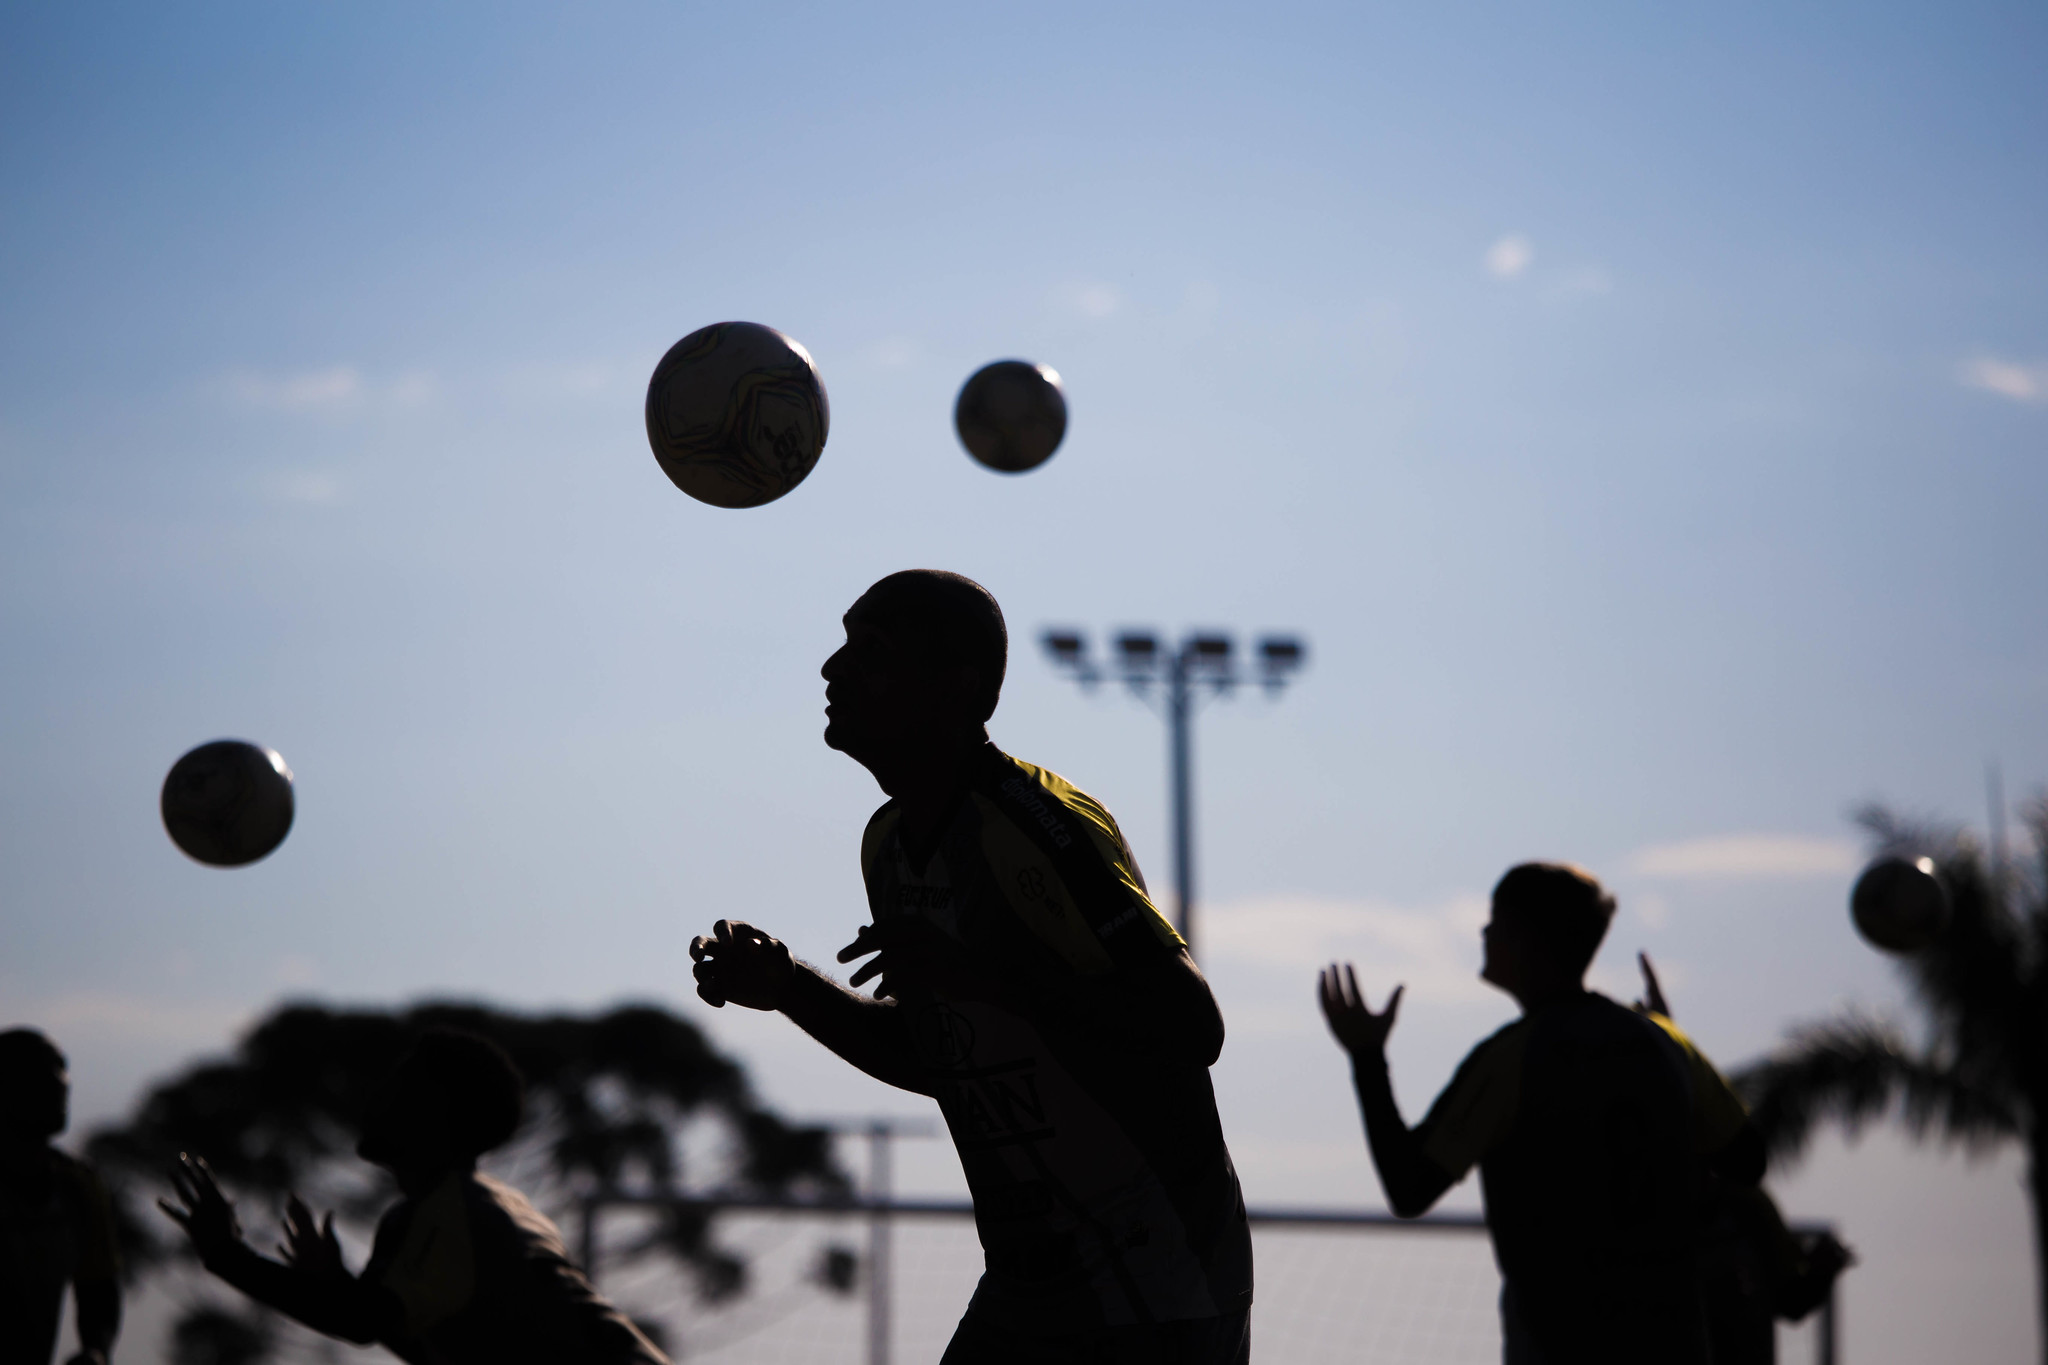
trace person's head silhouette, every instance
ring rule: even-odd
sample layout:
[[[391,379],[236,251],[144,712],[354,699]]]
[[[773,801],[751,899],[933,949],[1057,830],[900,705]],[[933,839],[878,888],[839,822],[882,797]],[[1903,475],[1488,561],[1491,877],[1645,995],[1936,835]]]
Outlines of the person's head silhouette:
[[[519,1127],[523,1107],[523,1081],[513,1063],[497,1045],[479,1036],[454,1030],[435,1029],[423,1035],[399,1061],[365,1115],[357,1151],[362,1158],[391,1170],[407,1194],[421,1193],[448,1171],[472,1168],[478,1157],[507,1141]]]
[[[1508,992],[1526,1006],[1583,990],[1583,978],[1615,912],[1615,900],[1592,875],[1567,864],[1527,863],[1511,868],[1493,889],[1491,917],[1485,929],[1482,978]]]
[[[846,641],[820,669],[828,685],[826,743],[868,767],[888,791],[896,774],[943,761],[986,740],[985,724],[995,709],[1007,666],[1007,632],[1001,609],[987,589],[961,575],[937,570],[910,570],[889,575],[871,586],[844,615]]]
[[[40,1144],[64,1130],[68,1122],[69,1077],[66,1056],[43,1034],[31,1028],[16,1028],[0,1033],[0,1139],[12,1144]]]

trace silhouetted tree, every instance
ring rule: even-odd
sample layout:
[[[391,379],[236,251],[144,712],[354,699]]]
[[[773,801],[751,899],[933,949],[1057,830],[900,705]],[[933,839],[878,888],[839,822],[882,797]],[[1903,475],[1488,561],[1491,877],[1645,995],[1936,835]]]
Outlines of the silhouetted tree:
[[[2031,866],[1993,867],[1972,837],[1957,828],[1907,821],[1876,805],[1857,813],[1879,854],[1933,858],[1951,900],[1952,918],[1946,931],[1926,949],[1900,956],[1900,965],[1927,1023],[1922,1045],[1916,1048],[1883,1022],[1857,1015],[1797,1029],[1785,1048],[1735,1077],[1772,1154],[1796,1156],[1817,1124],[1832,1118],[1853,1134],[1866,1122],[1896,1113],[1917,1140],[1934,1134],[1981,1151],[2011,1140],[2024,1143],[2029,1165],[2044,1353],[2048,1353],[2048,1265],[2040,1255],[2048,1240],[2048,996],[2048,796],[2023,812],[2037,858]]]
[[[655,1006],[630,1006],[598,1015],[523,1015],[474,1004],[432,1003],[397,1011],[288,1004],[258,1023],[227,1059],[200,1064],[149,1091],[128,1123],[96,1132],[89,1154],[111,1186],[129,1267],[144,1270],[189,1256],[189,1244],[149,1205],[164,1189],[163,1172],[180,1150],[204,1155],[225,1184],[246,1198],[243,1219],[262,1245],[262,1223],[291,1191],[364,1231],[398,1193],[386,1174],[353,1157],[358,1116],[412,1039],[430,1027],[451,1027],[480,1034],[502,1045],[527,1079],[527,1114],[518,1137],[486,1163],[559,1219],[593,1192],[678,1193],[684,1188],[686,1158],[712,1169],[693,1172],[692,1185],[756,1194],[840,1195],[849,1184],[832,1159],[829,1131],[788,1125],[753,1099],[739,1065],[714,1051],[697,1027]],[[745,1288],[745,1264],[713,1241],[710,1220],[699,1212],[660,1213],[637,1240],[607,1255],[637,1261],[662,1257],[693,1274],[699,1294],[715,1300]],[[269,1351],[267,1328],[258,1321],[204,1306],[187,1314],[173,1337],[179,1361],[243,1365]]]

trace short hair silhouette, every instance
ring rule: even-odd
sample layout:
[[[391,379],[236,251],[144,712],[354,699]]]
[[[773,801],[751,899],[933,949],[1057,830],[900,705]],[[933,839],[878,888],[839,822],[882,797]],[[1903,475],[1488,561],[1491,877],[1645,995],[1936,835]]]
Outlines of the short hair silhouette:
[[[395,1083],[417,1079],[431,1082],[447,1096],[451,1134],[465,1153],[477,1157],[507,1142],[518,1129],[523,1113],[524,1080],[510,1058],[497,1044],[481,1036],[453,1029],[434,1029],[424,1033],[399,1061],[392,1076]]]
[[[857,608],[905,635],[938,665],[964,665],[978,670],[984,683],[978,719],[985,722],[996,708],[1007,667],[1007,628],[1000,606],[986,588],[959,573],[916,568],[891,574],[873,584],[856,603]]]
[[[47,1075],[50,1071],[68,1069],[68,1063],[64,1053],[44,1034],[32,1028],[19,1027],[0,1032],[0,1085],[9,1085],[27,1077]]]
[[[1531,932],[1561,966],[1582,973],[1591,962],[1610,924],[1616,908],[1615,898],[1590,874],[1570,864],[1534,862],[1517,865],[1504,874],[1491,893],[1495,918],[1508,920]]]

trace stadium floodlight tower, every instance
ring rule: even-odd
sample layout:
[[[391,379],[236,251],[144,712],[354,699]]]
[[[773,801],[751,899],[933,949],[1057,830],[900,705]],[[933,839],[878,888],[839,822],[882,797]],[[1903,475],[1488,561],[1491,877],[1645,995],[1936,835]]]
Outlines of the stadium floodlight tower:
[[[1256,663],[1240,665],[1231,636],[1222,633],[1190,632],[1176,647],[1163,648],[1157,632],[1127,629],[1114,638],[1114,659],[1098,664],[1091,656],[1086,637],[1077,629],[1057,628],[1044,631],[1041,641],[1052,663],[1088,689],[1105,680],[1120,681],[1149,704],[1163,704],[1170,740],[1170,781],[1176,902],[1173,922],[1193,954],[1194,904],[1191,772],[1191,732],[1194,707],[1203,695],[1225,696],[1242,683],[1256,683],[1270,696],[1278,696],[1306,662],[1306,646],[1295,637],[1267,634],[1256,643]]]

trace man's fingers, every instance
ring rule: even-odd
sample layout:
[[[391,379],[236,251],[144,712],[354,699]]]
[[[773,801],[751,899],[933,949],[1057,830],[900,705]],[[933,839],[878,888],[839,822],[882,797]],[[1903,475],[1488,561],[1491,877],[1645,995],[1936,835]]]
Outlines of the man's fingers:
[[[702,962],[707,956],[712,941],[705,936],[699,935],[692,938],[689,945],[689,952],[693,961]]]
[[[1405,991],[1405,984],[1395,986],[1383,1014],[1387,1026],[1391,1028]]]
[[[161,1198],[156,1201],[159,1208],[168,1216],[189,1232],[190,1230],[189,1213],[175,1207],[166,1200]]]
[[[1346,963],[1344,969],[1347,987],[1348,1003],[1353,1006],[1369,1013],[1364,992],[1359,985],[1354,964]]]
[[[697,988],[697,994],[707,1003],[716,1008],[721,1008],[727,1003],[723,996],[708,985],[700,984]]]
[[[855,971],[849,979],[849,987],[857,988],[871,978],[879,975],[884,971],[885,959],[879,954],[870,959]]]

